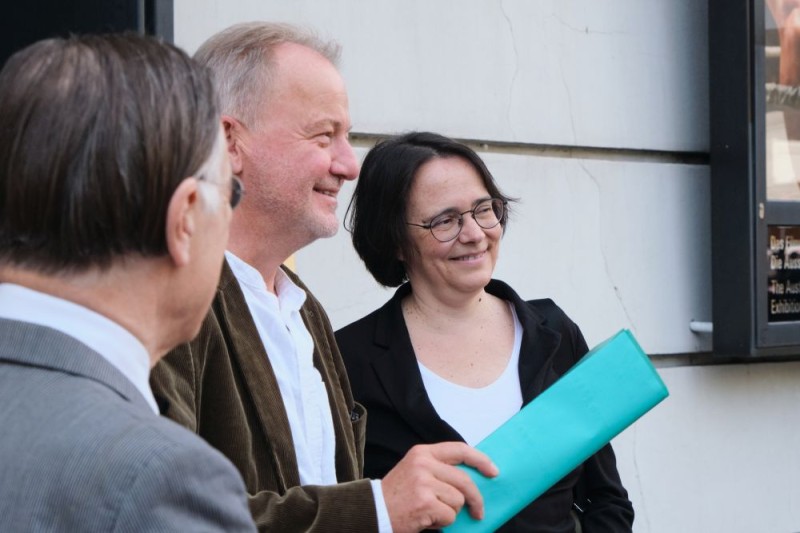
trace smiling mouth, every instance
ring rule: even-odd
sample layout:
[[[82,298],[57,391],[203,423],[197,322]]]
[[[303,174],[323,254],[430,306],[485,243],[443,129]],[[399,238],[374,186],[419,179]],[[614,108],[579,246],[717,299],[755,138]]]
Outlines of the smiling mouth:
[[[338,191],[316,189],[315,189],[314,189],[317,193],[336,199],[338,194]]]
[[[470,261],[479,259],[483,257],[485,253],[486,252],[480,252],[480,253],[461,256],[454,258],[450,260],[457,261]]]

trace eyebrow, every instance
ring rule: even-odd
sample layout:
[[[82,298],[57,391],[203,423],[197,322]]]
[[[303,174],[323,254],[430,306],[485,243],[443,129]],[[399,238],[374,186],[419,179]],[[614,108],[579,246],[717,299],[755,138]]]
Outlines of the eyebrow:
[[[429,222],[438,217],[442,215],[449,214],[459,214],[463,211],[455,207],[449,207],[442,210],[428,218],[423,218],[423,221],[427,220]],[[476,200],[472,203],[472,210],[479,204],[486,201],[494,199],[488,195],[487,196],[480,198]]]
[[[324,128],[331,126],[336,130],[344,129],[344,124],[338,120],[325,118],[323,119],[317,120],[307,125],[307,130],[316,130]],[[352,125],[350,125],[345,129],[348,134],[352,129]]]

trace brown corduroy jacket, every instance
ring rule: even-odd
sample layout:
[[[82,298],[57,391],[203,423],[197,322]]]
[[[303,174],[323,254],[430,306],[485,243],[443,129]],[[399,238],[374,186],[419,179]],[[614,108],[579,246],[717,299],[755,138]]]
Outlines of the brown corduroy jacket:
[[[284,270],[308,295],[300,313],[315,343],[314,363],[326,385],[332,413],[336,444],[336,470],[339,484],[331,486],[300,486],[298,466],[289,424],[275,375],[238,283],[226,261],[212,307],[197,338],[169,353],[151,372],[151,385],[165,415],[198,434],[228,457],[238,469],[247,487],[251,512],[260,531],[377,531],[377,518],[370,482],[362,477],[366,412],[353,399],[345,369],[327,316],[320,304],[292,272]]]

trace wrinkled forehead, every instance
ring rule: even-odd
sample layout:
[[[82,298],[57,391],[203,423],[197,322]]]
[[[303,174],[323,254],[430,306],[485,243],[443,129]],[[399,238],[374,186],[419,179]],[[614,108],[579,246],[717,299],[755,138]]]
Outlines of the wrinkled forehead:
[[[285,43],[276,48],[274,55],[275,68],[270,90],[265,96],[269,102],[283,106],[289,103],[311,106],[337,105],[347,110],[349,107],[346,87],[343,79],[336,67],[326,58],[316,51],[309,48],[291,43]]]

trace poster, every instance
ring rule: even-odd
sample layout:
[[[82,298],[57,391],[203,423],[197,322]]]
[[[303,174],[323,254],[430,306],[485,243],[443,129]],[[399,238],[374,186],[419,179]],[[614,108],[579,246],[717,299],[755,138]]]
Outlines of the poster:
[[[800,320],[800,226],[768,226],[768,258],[769,266],[767,280],[767,288],[768,322],[783,322]]]
[[[768,201],[800,201],[800,0],[765,0],[765,16],[764,77],[766,103],[765,132],[766,186]]]

